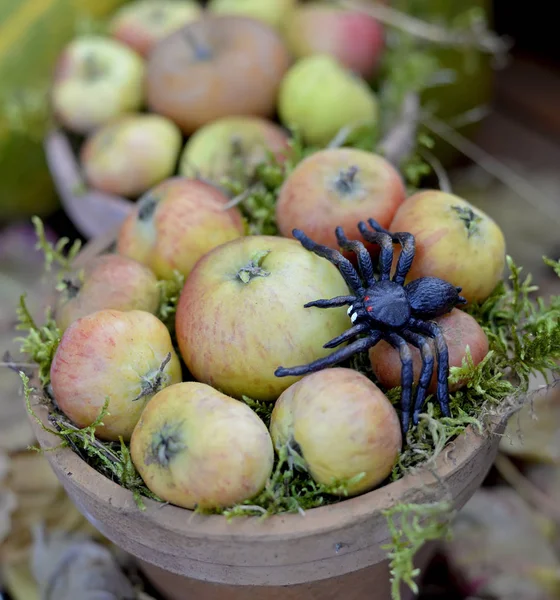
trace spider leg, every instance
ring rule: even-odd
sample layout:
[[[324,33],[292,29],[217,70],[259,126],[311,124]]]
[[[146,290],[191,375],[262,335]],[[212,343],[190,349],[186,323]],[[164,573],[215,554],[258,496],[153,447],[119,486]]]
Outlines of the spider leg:
[[[342,362],[357,353],[365,351],[378,343],[382,336],[380,332],[374,331],[371,335],[357,340],[325,357],[316,360],[308,364],[289,368],[279,367],[275,370],[275,376],[279,377],[290,376],[299,376],[318,371]]]
[[[392,241],[400,244],[402,249],[399,256],[393,280],[400,285],[403,285],[414,259],[415,253],[415,238],[411,233],[403,232],[391,233],[379,225],[375,220],[370,218],[368,222],[371,228],[380,233],[384,233],[392,237]],[[363,228],[367,227],[363,223]],[[360,228],[361,223],[358,227]]]
[[[412,344],[420,350],[422,358],[422,366],[416,391],[413,410],[413,424],[416,425],[418,424],[419,415],[424,403],[427,393],[427,389],[430,383],[432,377],[434,364],[434,355],[430,344],[425,337],[405,329],[402,333],[403,338]]]
[[[447,344],[440,328],[436,323],[430,322],[425,322],[415,319],[411,319],[409,325],[410,328],[434,338],[436,343],[436,352],[438,364],[437,367],[437,398],[443,415],[447,417],[451,416],[449,405],[449,391],[448,386],[449,364],[449,357]]]
[[[356,296],[340,296],[330,299],[320,299],[309,302],[304,305],[304,308],[313,307],[323,308],[340,307],[353,304],[356,300]]]
[[[401,374],[401,409],[402,407],[401,420],[403,433],[405,436],[409,428],[410,415],[412,395],[413,373],[413,366],[412,355],[409,347],[405,340],[397,334],[392,333],[384,335],[384,339],[395,348],[398,349],[402,365]]]
[[[381,246],[381,250],[379,260],[379,264],[381,276],[380,280],[389,280],[390,276],[393,258],[393,246],[391,234],[385,232],[371,231],[362,220],[358,225],[358,229],[365,240],[371,243],[375,243]]]
[[[345,250],[349,250],[355,253],[358,258],[358,265],[363,278],[364,278],[368,287],[373,286],[376,282],[374,271],[370,255],[363,243],[357,240],[349,240],[345,234],[342,227],[339,226],[335,228],[335,232],[339,246]]]
[[[355,325],[342,334],[334,338],[322,346],[325,348],[333,348],[347,341],[351,338],[369,329],[369,324],[361,322]]]
[[[349,287],[356,295],[360,296],[364,293],[362,283],[351,262],[347,259],[338,251],[323,245],[318,244],[312,240],[302,231],[295,228],[292,232],[293,236],[308,250],[328,260],[337,267]]]

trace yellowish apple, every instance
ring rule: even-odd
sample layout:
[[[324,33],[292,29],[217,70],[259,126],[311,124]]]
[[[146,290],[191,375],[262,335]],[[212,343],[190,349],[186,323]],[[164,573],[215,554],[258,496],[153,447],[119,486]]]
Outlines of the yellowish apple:
[[[130,449],[132,461],[149,489],[165,501],[189,509],[198,507],[206,509],[224,508],[251,498],[263,489],[272,472],[274,453],[270,435],[262,420],[245,404],[222,393],[208,385],[197,382],[186,382],[170,386],[155,395],[144,411],[132,435]]]
[[[308,375],[285,390],[276,403],[271,416],[270,430],[273,442],[278,452],[284,446],[300,455],[313,479],[319,483],[329,485],[341,480],[348,481],[363,474],[361,478],[348,485],[348,494],[353,496],[370,490],[384,481],[392,471],[401,449],[402,441],[401,429],[397,412],[382,391],[366,376],[353,369],[336,367],[327,369]]]
[[[96,130],[86,141],[81,150],[80,159],[85,179],[92,187],[108,193],[134,198],[139,196],[174,173],[182,145],[182,132],[171,120],[156,114],[138,114],[121,117]]]
[[[222,14],[241,15],[253,18],[261,21],[276,28],[281,28],[285,24],[296,4],[296,0],[210,0],[208,7],[208,11],[218,14]]]
[[[121,115],[138,111],[143,103],[144,63],[141,57],[127,46],[115,40],[98,35],[87,35],[78,37],[68,44],[58,60],[54,75],[51,92],[51,99],[53,111],[56,118],[63,126],[76,133],[85,134]]]
[[[180,160],[179,173],[184,176],[193,177],[199,176],[218,183],[225,177],[231,176],[239,160],[248,176],[257,165],[266,159],[267,152],[271,152],[278,160],[282,161],[288,148],[288,134],[280,127],[273,122],[263,118],[248,116],[232,116],[219,119],[200,128],[188,139]]]
[[[109,24],[109,31],[114,38],[131,47],[143,56],[147,56],[157,42],[188,23],[202,16],[202,7],[193,0],[135,0],[124,5],[115,13]]]
[[[407,278],[407,282],[425,276],[431,276],[443,279],[454,285],[462,288],[461,294],[469,302],[482,302],[489,296],[503,276],[506,259],[506,247],[504,234],[499,226],[490,216],[461,197],[438,190],[426,190],[415,194],[406,199],[399,207],[389,228],[391,232],[409,232],[415,236],[416,246],[416,254]]]
[[[289,127],[295,126],[307,143],[322,146],[326,145],[337,133],[343,127],[362,122],[376,122],[378,117],[378,102],[375,94],[363,79],[343,66],[332,55],[318,54],[299,59],[288,71],[281,82],[278,101],[279,116],[283,124]]]

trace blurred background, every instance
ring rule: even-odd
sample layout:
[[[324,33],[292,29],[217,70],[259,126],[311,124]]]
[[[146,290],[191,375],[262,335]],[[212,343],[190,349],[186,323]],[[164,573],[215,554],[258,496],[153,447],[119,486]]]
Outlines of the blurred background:
[[[544,265],[541,257],[560,258],[560,47],[552,2],[513,3],[506,0],[388,0],[382,4],[421,21],[441,25],[471,9],[483,11],[494,34],[504,42],[511,42],[506,60],[499,61],[483,52],[466,61],[463,50],[442,46],[438,51],[444,67],[458,70],[457,80],[422,91],[422,104],[436,107],[437,119],[428,121],[428,132],[436,143],[433,152],[453,191],[489,213],[505,232],[509,254],[533,276],[543,295],[558,294],[558,281]],[[50,300],[42,275],[43,256],[34,250],[35,239],[30,217],[42,216],[50,240],[64,236],[88,240],[92,232],[117,225],[129,200],[111,196],[110,204],[95,204],[108,198],[68,188],[75,183],[78,163],[62,164],[59,146],[56,166],[45,155],[46,141],[56,125],[50,112],[49,93],[56,62],[65,45],[74,37],[97,30],[125,0],[0,0],[0,348],[17,357],[17,345],[13,344],[16,303],[24,291],[38,315]],[[560,598],[560,391],[555,388],[536,396],[533,407],[515,417],[502,441],[500,454],[483,487],[457,518],[453,539],[444,545],[424,575],[421,599],[507,599],[542,600]],[[106,565],[97,575],[110,588],[125,570],[128,580],[147,597],[155,593],[144,586],[134,568],[112,548],[109,557],[88,540],[100,538],[71,504],[41,456],[26,449],[34,442],[22,404],[18,377],[7,368],[0,370],[0,597],[4,600],[33,600],[45,597],[41,586],[59,566],[60,556],[71,548],[84,554],[76,569],[88,571],[94,559]],[[78,572],[58,600],[72,599],[80,576]],[[419,185],[438,186],[438,177],[431,172]],[[60,534],[49,540],[45,532]],[[67,536],[84,533],[78,540]],[[70,135],[73,150],[78,142]]]

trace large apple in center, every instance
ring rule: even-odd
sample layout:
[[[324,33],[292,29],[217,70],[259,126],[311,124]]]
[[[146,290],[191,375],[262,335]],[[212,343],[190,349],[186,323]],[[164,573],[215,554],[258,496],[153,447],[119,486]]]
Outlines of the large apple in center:
[[[151,110],[174,120],[186,134],[190,134],[203,125],[224,116],[238,115],[273,116],[280,83],[291,62],[291,58],[279,34],[271,27],[254,19],[238,16],[210,15],[191,23],[165,38],[156,45],[148,57],[146,87],[147,101]]]
[[[330,354],[334,350],[323,348],[326,343],[352,326],[345,307],[325,309],[303,306],[316,299],[348,295],[347,285],[336,267],[325,259],[307,250],[296,240],[275,236],[245,236],[215,248],[200,259],[188,276],[179,301],[176,316],[176,333],[181,355],[194,378],[236,398],[246,395],[254,399],[272,401],[299,377],[275,377],[275,370],[280,366],[288,367],[307,363]]]

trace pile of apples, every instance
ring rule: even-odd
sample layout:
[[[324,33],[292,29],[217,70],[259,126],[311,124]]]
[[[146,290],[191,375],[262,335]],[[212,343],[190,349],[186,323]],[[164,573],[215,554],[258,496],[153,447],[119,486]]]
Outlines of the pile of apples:
[[[335,367],[301,377],[277,377],[276,368],[306,364],[333,351],[324,344],[352,326],[346,307],[325,309],[304,306],[313,300],[350,294],[337,266],[307,250],[291,236],[245,235],[238,207],[227,207],[227,198],[215,186],[192,178],[176,177],[159,184],[141,198],[119,231],[115,252],[99,255],[66,279],[54,313],[63,334],[50,368],[52,394],[59,409],[79,428],[93,424],[105,406],[109,410],[95,434],[100,440],[129,442],[132,461],[149,489],[164,500],[186,508],[222,508],[251,499],[263,489],[272,473],[275,453],[294,452],[316,482],[351,481],[346,492],[351,496],[366,492],[386,481],[404,444],[398,414],[383,391],[400,385],[401,369],[399,353],[382,341],[368,353],[379,386],[354,368]],[[304,216],[317,237],[329,237],[337,224],[384,213],[393,231],[411,231],[416,235],[417,253],[409,280],[431,274],[461,285],[470,302],[489,296],[503,272],[505,247],[501,229],[487,216],[459,197],[434,190],[408,196],[374,192],[360,198],[361,182],[353,197],[334,188],[341,163],[325,161],[325,154],[343,159],[346,149],[320,150],[298,165],[282,186],[279,213],[287,220]],[[477,365],[488,353],[488,340],[475,318],[455,308],[438,320],[448,344],[450,366],[460,366],[468,350]],[[160,321],[158,281],[178,271],[185,276],[172,325]],[[246,398],[274,404],[269,429],[247,403]],[[391,179],[378,178],[378,186],[387,193],[391,184],[402,190],[394,172]],[[411,348],[416,379],[421,365],[419,350]],[[358,239],[358,228],[347,226],[347,234]],[[435,370],[429,391],[436,390]],[[290,210],[290,203],[309,212]],[[360,170],[351,181],[361,181]]]
[[[374,77],[384,48],[384,29],[377,21],[364,13],[336,7],[326,2],[297,2],[293,0],[212,0],[205,7],[193,0],[134,0],[121,7],[109,21],[106,34],[79,35],[63,51],[54,70],[50,100],[55,122],[80,139],[79,160],[87,187],[133,200],[171,175],[195,175],[217,183],[226,173],[232,154],[241,154],[248,170],[264,159],[268,149],[281,158],[289,143],[289,129],[297,128],[306,144],[324,146],[345,125],[364,122],[375,123],[378,117],[377,97],[368,82]]]
[[[459,287],[468,302],[484,301],[500,281],[506,260],[503,232],[491,218],[462,198],[433,189],[408,196],[401,174],[379,154],[351,148],[322,148],[295,165],[280,187],[275,210],[279,235],[249,235],[241,212],[215,182],[237,156],[230,143],[233,132],[249,165],[258,163],[267,147],[282,156],[288,137],[270,118],[275,110],[320,147],[350,119],[375,115],[375,98],[364,80],[352,72],[373,72],[381,45],[379,27],[363,16],[313,4],[296,6],[291,1],[212,2],[202,18],[194,3],[157,0],[159,18],[154,20],[154,1],[133,2],[113,18],[113,39],[76,39],[63,57],[52,94],[59,118],[73,131],[93,132],[83,147],[84,169],[93,182],[112,192],[141,194],[119,231],[114,252],[100,255],[66,278],[55,309],[55,319],[63,334],[51,366],[52,393],[58,408],[79,428],[93,424],[105,405],[109,409],[95,435],[101,440],[129,442],[132,461],[149,489],[162,499],[184,508],[222,508],[254,498],[272,475],[275,454],[288,450],[317,482],[351,481],[346,491],[351,497],[384,484],[404,444],[397,412],[383,391],[401,385],[400,354],[382,341],[368,355],[379,386],[354,368],[335,367],[302,377],[277,377],[276,368],[306,364],[335,351],[323,346],[353,326],[345,307],[325,309],[304,306],[314,300],[350,294],[338,267],[304,248],[291,234],[298,227],[317,242],[337,249],[335,227],[342,226],[349,238],[363,240],[356,225],[372,218],[391,231],[408,231],[416,237],[416,256],[407,281],[426,276],[440,277]],[[460,366],[468,348],[476,365],[488,354],[488,341],[478,322],[465,312],[456,308],[438,320],[448,344],[450,366]],[[160,319],[160,282],[179,273],[185,278],[172,326]],[[252,409],[246,398],[275,404],[269,427]],[[178,173],[172,173],[183,135],[192,134],[183,150]],[[216,14],[233,8],[255,11],[251,17]],[[419,351],[411,347],[416,381],[422,364]],[[130,116],[145,100],[154,112]],[[290,49],[279,33],[283,26],[293,36]],[[380,249],[366,245],[374,258]],[[435,370],[430,392],[436,387]]]

